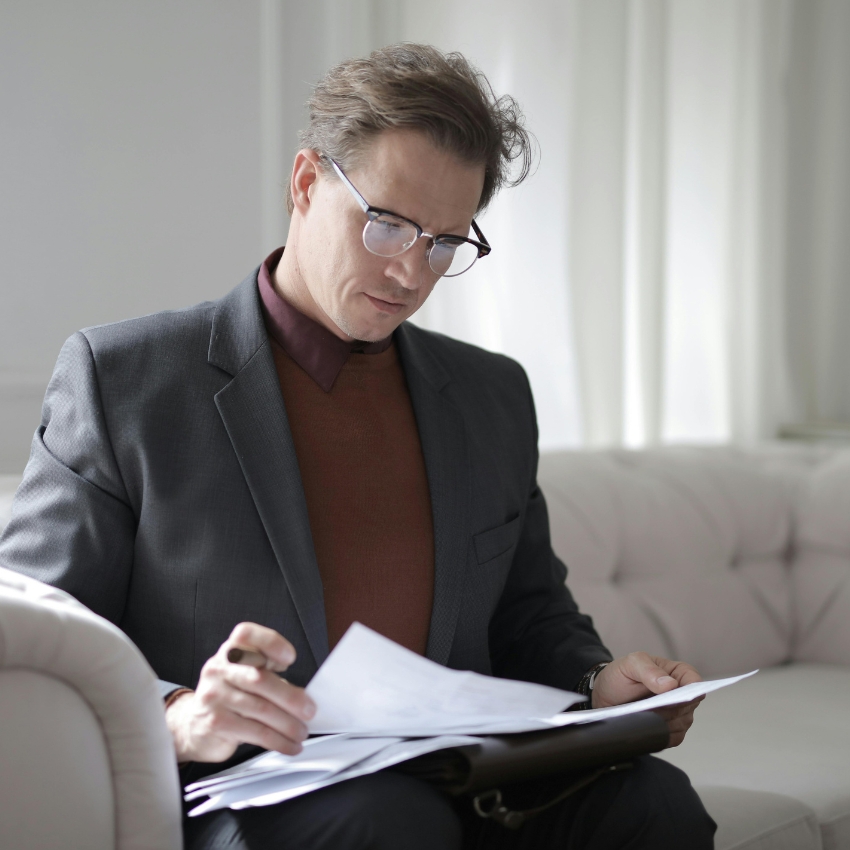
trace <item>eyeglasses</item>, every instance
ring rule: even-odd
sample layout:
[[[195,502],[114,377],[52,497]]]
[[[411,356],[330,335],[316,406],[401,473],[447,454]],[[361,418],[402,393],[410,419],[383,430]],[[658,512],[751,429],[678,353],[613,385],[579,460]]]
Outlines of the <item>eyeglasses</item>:
[[[427,237],[432,241],[426,252],[429,267],[437,275],[443,277],[455,277],[469,270],[478,258],[489,255],[491,246],[473,218],[471,225],[479,241],[452,234],[431,234],[426,232],[416,223],[392,212],[369,205],[347,177],[337,162],[331,158],[323,155],[349,190],[368,217],[362,236],[364,245],[373,254],[384,257],[394,257],[411,248],[420,237]]]

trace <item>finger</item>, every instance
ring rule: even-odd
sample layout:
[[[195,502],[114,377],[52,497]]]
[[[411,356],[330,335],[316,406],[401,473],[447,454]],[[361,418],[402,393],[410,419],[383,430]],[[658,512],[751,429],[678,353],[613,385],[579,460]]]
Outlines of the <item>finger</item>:
[[[672,720],[676,717],[683,716],[687,714],[692,714],[705,697],[702,697],[688,702],[656,709],[656,713],[668,720]]]
[[[690,728],[693,723],[693,714],[687,714],[689,715],[684,715],[674,718],[668,722],[668,728],[674,732],[685,731]]]
[[[222,647],[224,654],[229,649],[235,647],[256,649],[269,659],[268,669],[282,672],[289,668],[296,658],[295,649],[289,641],[273,629],[250,622],[244,622],[235,626],[228,639]]]
[[[308,729],[299,719],[263,698],[240,690],[232,689],[227,699],[227,707],[236,714],[245,718],[255,720],[271,728],[286,738],[296,743],[302,743],[308,736]]]
[[[224,680],[234,688],[263,698],[284,711],[293,715],[303,722],[307,722],[315,715],[316,706],[304,689],[293,685],[270,671],[239,665],[228,665],[224,672]]]
[[[678,746],[684,739],[692,724],[692,716],[687,723],[684,718],[680,718],[668,725],[669,735],[669,741],[668,746]]]
[[[693,724],[693,712],[683,714],[679,715],[667,720],[668,733],[669,737],[668,743],[668,747],[678,746],[684,739],[687,732]],[[655,712],[664,718],[663,710],[660,709]]]
[[[230,711],[222,711],[215,714],[210,720],[210,732],[221,738],[226,738],[237,743],[253,744],[268,750],[273,750],[288,755],[296,755],[301,752],[303,748],[300,742],[294,741],[261,722],[248,718],[243,717]]]
[[[656,663],[656,660],[645,653],[639,652],[628,655],[629,665],[629,674],[636,681],[642,684],[653,693],[657,694],[664,693],[678,687],[678,682],[663,667]]]
[[[702,681],[702,677],[695,668],[685,662],[677,661],[660,657],[651,656],[651,661],[666,672],[666,674],[675,679],[679,686]]]

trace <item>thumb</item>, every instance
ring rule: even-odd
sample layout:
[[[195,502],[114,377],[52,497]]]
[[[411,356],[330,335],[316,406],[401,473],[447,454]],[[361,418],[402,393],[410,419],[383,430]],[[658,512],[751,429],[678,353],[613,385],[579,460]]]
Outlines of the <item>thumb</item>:
[[[656,694],[665,693],[678,687],[678,682],[662,668],[651,662],[639,666],[638,672],[641,682],[652,692]]]

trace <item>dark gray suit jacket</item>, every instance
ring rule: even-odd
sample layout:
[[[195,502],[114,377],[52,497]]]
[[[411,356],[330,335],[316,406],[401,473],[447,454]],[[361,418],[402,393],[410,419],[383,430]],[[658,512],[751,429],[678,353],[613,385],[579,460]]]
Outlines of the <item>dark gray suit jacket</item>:
[[[286,678],[305,685],[328,653],[323,596],[297,460],[259,303],[256,272],[220,301],[85,330],[66,341],[49,386],[26,472],[0,545],[0,564],[62,588],[123,629],[139,647],[161,679],[163,695],[178,685],[195,686],[202,666],[241,620],[271,626],[294,643],[298,657]],[[522,368],[513,361],[404,323],[395,334],[419,429],[431,494],[435,540],[435,587],[427,657],[450,667],[572,688],[587,669],[611,657],[563,584],[567,571],[551,550],[546,505],[536,484],[537,432],[530,388]]]

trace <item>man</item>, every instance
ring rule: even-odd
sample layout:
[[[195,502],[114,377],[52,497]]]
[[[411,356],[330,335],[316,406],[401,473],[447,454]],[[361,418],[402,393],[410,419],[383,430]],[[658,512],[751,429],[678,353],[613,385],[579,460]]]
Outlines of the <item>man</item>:
[[[536,483],[537,433],[528,380],[516,362],[405,324],[441,279],[461,273],[491,250],[474,217],[507,181],[511,160],[519,158],[528,171],[529,143],[511,99],[496,100],[488,84],[462,57],[404,44],[334,67],[313,93],[310,122],[293,165],[288,202],[292,220],[287,244],[220,302],[86,330],[65,343],[45,399],[43,419],[0,551],[0,563],[61,587],[122,628],[140,647],[161,679],[167,721],[186,778],[214,770],[248,744],[296,754],[315,709],[303,688],[351,622],[358,620],[441,664],[592,693],[593,706],[626,702],[700,678],[690,666],[637,653],[614,661],[564,586],[566,570],[551,551],[545,503]],[[514,832],[480,822],[428,786],[397,774],[382,774],[345,783],[268,809],[218,812],[186,823],[188,847],[425,848],[471,846],[552,847],[711,847],[714,826],[684,776],[661,760],[645,758],[632,771],[600,781]],[[274,662],[275,672],[230,664],[225,653],[235,644],[256,647]],[[673,746],[691,725],[695,703],[667,711]]]

